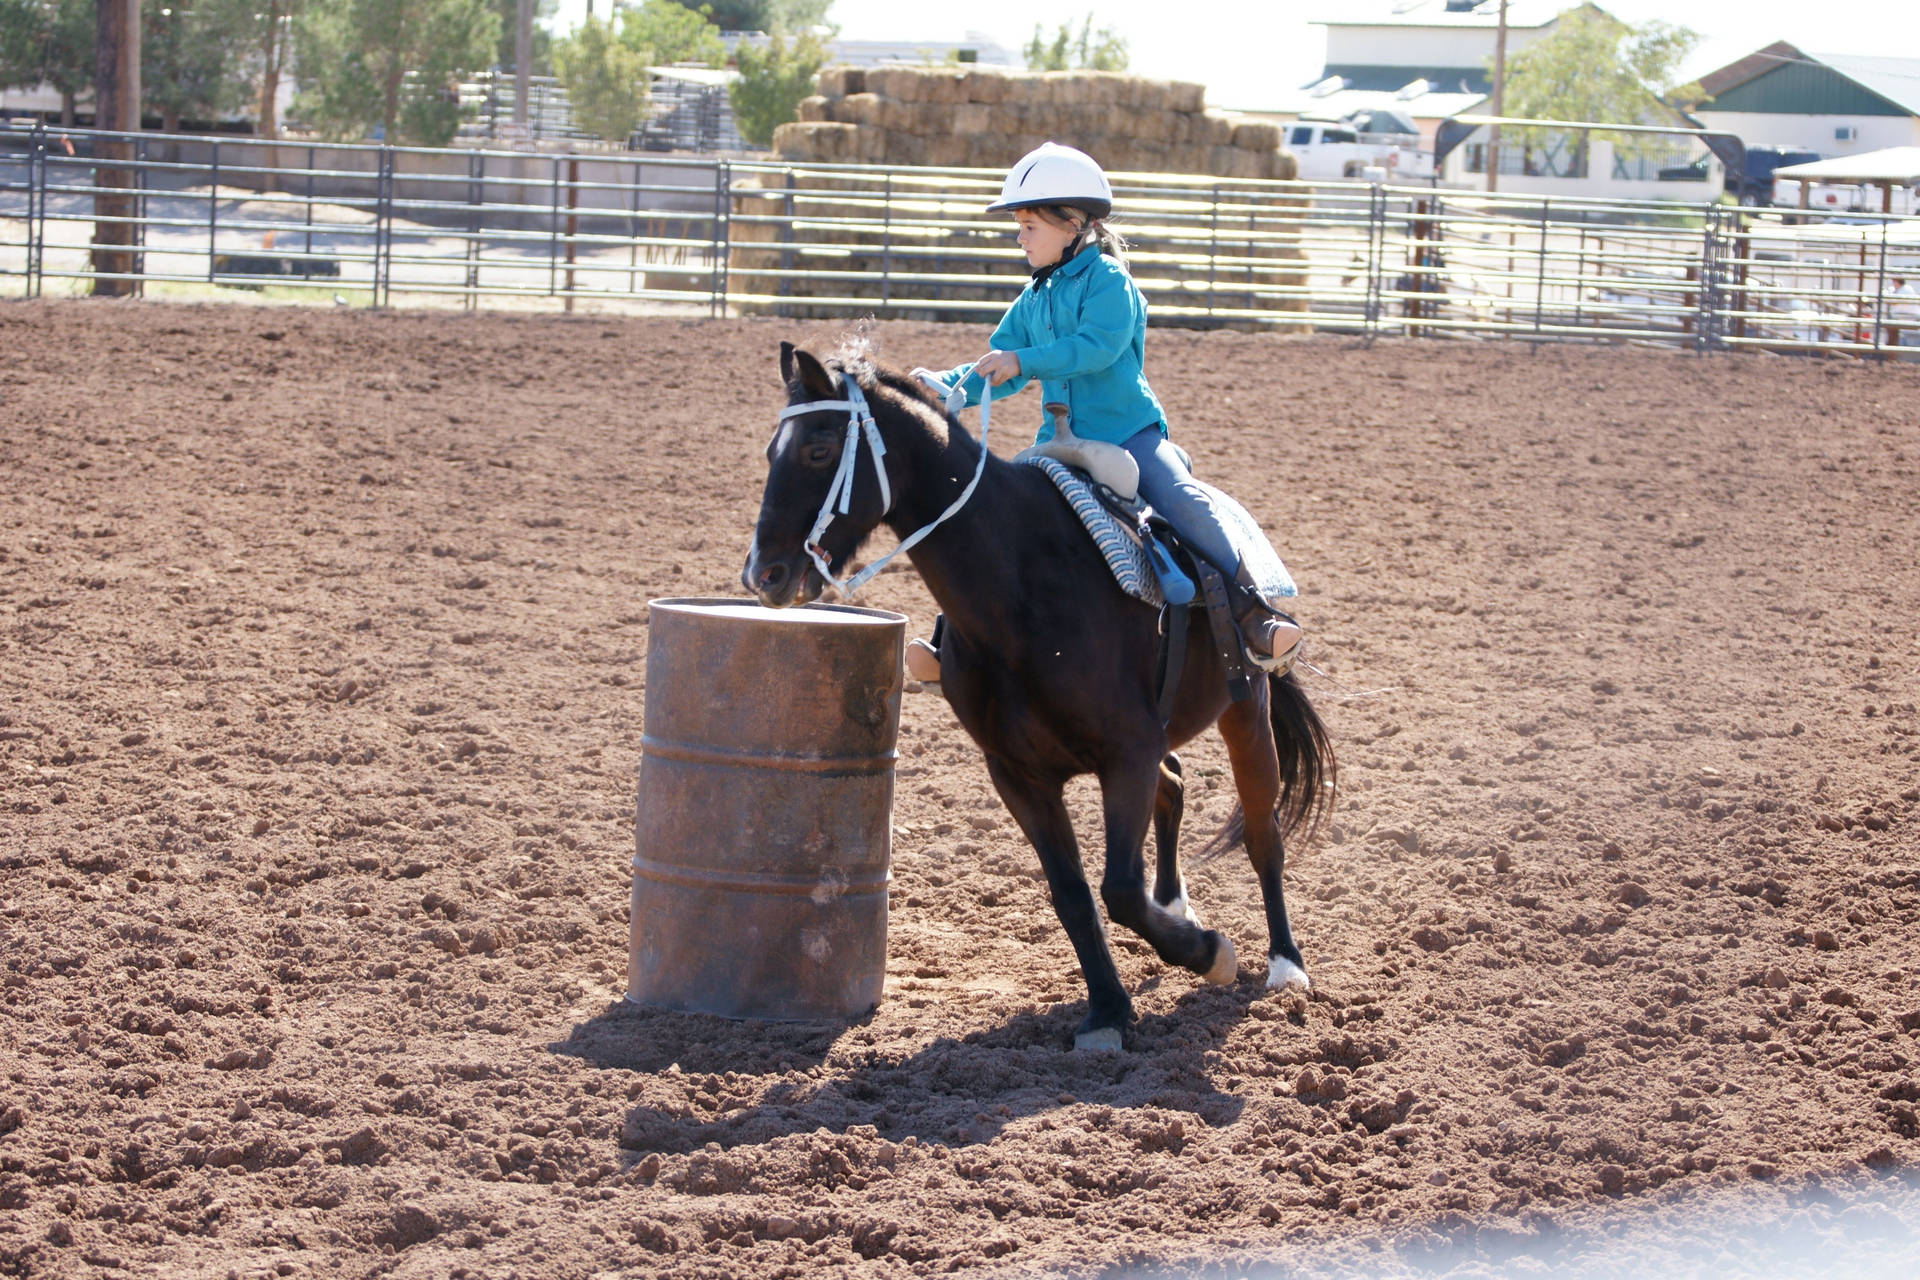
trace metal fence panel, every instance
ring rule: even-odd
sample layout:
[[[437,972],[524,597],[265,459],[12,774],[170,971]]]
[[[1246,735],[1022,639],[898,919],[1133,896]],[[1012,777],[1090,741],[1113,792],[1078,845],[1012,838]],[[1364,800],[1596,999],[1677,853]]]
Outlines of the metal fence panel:
[[[656,155],[423,148],[47,129],[0,129],[0,292],[84,291],[103,278],[92,256],[97,144],[134,138],[136,175],[138,255],[131,277],[140,287],[327,291],[344,303],[675,306],[722,314],[851,317],[866,315],[984,320],[1001,313],[1025,279],[1003,220],[981,213],[1000,181],[989,171],[791,163]],[[1157,323],[1406,337],[1657,342],[1706,350],[1822,351],[1883,358],[1920,341],[1920,300],[1898,286],[1920,274],[1920,219],[1877,215],[1815,221],[1792,211],[1536,197],[1360,183],[1316,184],[1114,174],[1133,270]]]

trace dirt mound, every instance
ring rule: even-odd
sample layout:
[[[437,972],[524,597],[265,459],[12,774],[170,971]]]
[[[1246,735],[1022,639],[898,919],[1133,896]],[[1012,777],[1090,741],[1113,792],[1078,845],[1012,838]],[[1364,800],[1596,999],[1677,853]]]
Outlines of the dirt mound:
[[[627,890],[650,597],[735,592],[773,429],[781,323],[380,315],[30,303],[0,310],[0,1033],[0,1273],[240,1275],[1166,1275],[1493,1257],[1507,1243],[1743,1191],[1776,1205],[1815,1178],[1871,1200],[1920,1155],[1920,839],[1916,370],[1642,351],[1154,333],[1151,363],[1180,441],[1269,527],[1302,584],[1317,700],[1343,757],[1342,796],[1322,843],[1294,850],[1287,880],[1313,997],[1265,992],[1258,890],[1239,854],[1188,871],[1195,908],[1249,957],[1238,985],[1211,989],[1115,937],[1141,1017],[1125,1057],[1067,1053],[1084,991],[1036,867],[942,701],[914,694],[904,710],[887,998],[856,1026],[754,1025],[623,1007]],[[938,365],[980,354],[984,328],[878,326],[896,363]],[[1223,748],[1210,736],[1187,756],[1191,839],[1231,808]],[[932,600],[910,570],[881,575],[861,599],[931,624]],[[1083,844],[1100,830],[1090,786],[1075,793]]]

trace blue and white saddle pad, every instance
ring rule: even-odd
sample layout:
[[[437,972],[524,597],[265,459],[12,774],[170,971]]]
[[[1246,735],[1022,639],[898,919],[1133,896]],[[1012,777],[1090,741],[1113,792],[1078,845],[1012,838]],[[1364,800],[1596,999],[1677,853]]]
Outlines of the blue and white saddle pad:
[[[1095,495],[1084,476],[1051,457],[1031,456],[1022,461],[1041,468],[1061,491],[1107,561],[1119,586],[1129,595],[1156,607],[1164,603],[1164,596],[1146,552],[1131,527],[1113,514]],[[1236,501],[1216,488],[1202,484],[1225,518],[1225,523],[1260,595],[1271,604],[1297,594],[1296,585],[1257,523]]]
[[[1219,489],[1197,480],[1221,514],[1243,563],[1248,571],[1257,594],[1270,605],[1277,606],[1279,601],[1297,596],[1297,588],[1285,565],[1256,521],[1237,501]]]
[[[1055,459],[1043,456],[1028,456],[1023,462],[1040,468],[1062,493],[1104,557],[1117,583],[1126,594],[1156,607],[1164,604],[1164,596],[1147,554],[1134,532],[1100,501],[1083,475]]]

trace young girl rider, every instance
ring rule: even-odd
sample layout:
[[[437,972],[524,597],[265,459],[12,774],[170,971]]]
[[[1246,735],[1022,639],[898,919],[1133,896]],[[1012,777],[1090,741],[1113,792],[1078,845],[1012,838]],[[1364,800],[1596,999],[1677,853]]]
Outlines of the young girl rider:
[[[944,394],[964,385],[968,405],[977,405],[988,386],[994,399],[1012,395],[1038,377],[1048,407],[1063,403],[1073,435],[1123,446],[1139,465],[1139,493],[1188,543],[1236,580],[1237,611],[1251,661],[1268,670],[1285,672],[1297,656],[1302,636],[1296,623],[1256,602],[1228,530],[1204,489],[1198,486],[1169,438],[1165,412],[1145,378],[1143,367],[1147,307],[1125,264],[1123,241],[1104,224],[1112,206],[1112,190],[1098,163],[1081,151],[1049,141],[1016,163],[988,212],[1011,211],[1018,225],[1018,242],[1032,270],[1031,280],[996,327],[984,357],[946,372],[917,371]],[[928,684],[940,678],[938,652],[917,638],[906,647],[908,674]],[[1054,425],[1045,421],[1035,443],[1053,439]]]

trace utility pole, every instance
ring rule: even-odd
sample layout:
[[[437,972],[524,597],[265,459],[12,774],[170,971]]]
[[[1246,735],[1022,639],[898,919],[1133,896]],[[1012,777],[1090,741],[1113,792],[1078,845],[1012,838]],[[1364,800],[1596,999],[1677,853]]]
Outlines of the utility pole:
[[[515,122],[524,127],[530,124],[530,79],[532,58],[533,22],[536,0],[518,0],[515,45]]]
[[[96,0],[95,129],[126,133],[138,132],[141,124],[141,45],[140,0]],[[138,173],[126,164],[135,158],[134,141],[100,138],[95,140],[95,226],[91,263],[94,272],[131,278],[139,260],[131,248],[141,243],[140,228],[131,220],[138,215]],[[95,279],[95,296],[132,296],[138,281],[127,279]]]
[[[1500,0],[1496,35],[1492,106],[1492,113],[1496,118],[1504,115],[1504,93],[1508,0]],[[1497,192],[1500,157],[1501,126],[1497,123],[1489,126],[1488,141],[1486,153],[1486,191]]]

